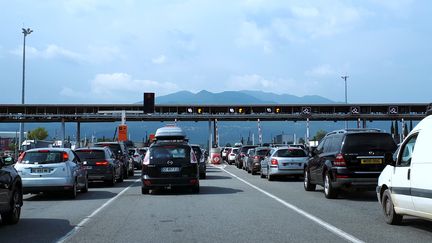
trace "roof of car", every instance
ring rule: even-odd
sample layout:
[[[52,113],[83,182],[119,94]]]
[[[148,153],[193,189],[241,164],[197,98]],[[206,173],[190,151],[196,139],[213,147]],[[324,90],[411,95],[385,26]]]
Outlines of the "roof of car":
[[[71,149],[69,148],[63,148],[53,147],[49,148],[51,147],[48,147],[44,148],[35,148],[27,150],[26,152],[31,152],[46,151],[46,150],[53,151],[57,151],[61,152],[66,151],[71,151]]]
[[[180,127],[176,126],[169,125],[164,127],[163,127],[156,130],[155,136],[156,138],[167,137],[181,137],[185,138],[186,136],[186,135],[182,129]]]
[[[356,133],[378,133],[382,132],[382,130],[373,128],[356,128],[354,129],[345,129],[337,130],[327,133],[327,135],[326,136],[335,134],[339,134]]]

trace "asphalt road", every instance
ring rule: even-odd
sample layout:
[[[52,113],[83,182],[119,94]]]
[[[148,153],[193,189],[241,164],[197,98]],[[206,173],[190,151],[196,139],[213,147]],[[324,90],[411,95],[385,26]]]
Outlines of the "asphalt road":
[[[206,180],[200,180],[201,190],[200,194],[193,194],[186,190],[175,189],[158,191],[149,195],[141,195],[139,176],[133,177],[111,188],[98,183],[92,184],[88,193],[80,194],[74,201],[63,195],[25,195],[24,205],[20,222],[14,226],[0,225],[0,242],[148,242],[363,242],[432,242],[432,222],[414,218],[406,218],[401,226],[390,226],[385,223],[374,192],[347,193],[334,200],[326,200],[320,187],[314,192],[305,192],[301,180],[287,179],[270,182],[257,176],[253,176],[232,166],[221,168],[208,167]]]

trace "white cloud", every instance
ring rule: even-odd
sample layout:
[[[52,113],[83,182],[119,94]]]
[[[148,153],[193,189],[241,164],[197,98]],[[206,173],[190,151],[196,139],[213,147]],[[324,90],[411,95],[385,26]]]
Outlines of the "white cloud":
[[[238,46],[243,47],[253,47],[257,46],[261,48],[264,53],[271,53],[272,51],[272,47],[270,42],[267,38],[268,32],[264,29],[262,29],[258,28],[257,24],[253,22],[247,21],[243,21],[240,26],[240,28],[239,35],[235,41]]]
[[[38,50],[37,48],[30,46],[26,46],[26,57],[31,58],[37,58],[50,59],[63,58],[65,59],[79,62],[84,60],[83,55],[66,49],[53,44],[49,44],[46,48],[42,50]],[[14,50],[11,51],[11,53],[18,56],[22,56],[22,47],[19,47]]]
[[[313,68],[312,69],[305,72],[305,73],[307,76],[316,77],[321,77],[334,75],[337,73],[331,66],[327,64],[324,64]]]
[[[140,97],[145,92],[154,92],[159,95],[163,95],[179,91],[179,87],[175,84],[170,82],[160,82],[152,80],[147,80],[133,79],[132,76],[126,73],[110,73],[106,74],[98,74],[90,81],[88,85],[90,88],[87,90],[76,90],[69,87],[63,87],[61,94],[64,96],[74,98],[93,98],[101,101],[120,102],[134,102],[133,97]]]
[[[166,62],[166,58],[165,55],[161,55],[157,57],[152,59],[152,62],[155,64],[162,64]]]

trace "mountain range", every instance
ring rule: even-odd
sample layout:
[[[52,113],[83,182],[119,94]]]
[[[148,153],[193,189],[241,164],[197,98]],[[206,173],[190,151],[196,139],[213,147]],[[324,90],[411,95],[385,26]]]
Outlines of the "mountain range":
[[[244,90],[240,91],[227,91],[215,93],[204,90],[194,93],[187,91],[181,91],[166,95],[156,97],[155,102],[157,104],[325,104],[336,103],[336,102],[318,95],[309,95],[301,97],[289,94],[277,94],[269,92]]]

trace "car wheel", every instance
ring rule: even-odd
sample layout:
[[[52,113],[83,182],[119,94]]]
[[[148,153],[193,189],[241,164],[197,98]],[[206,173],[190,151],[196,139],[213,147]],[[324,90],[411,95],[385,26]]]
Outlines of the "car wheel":
[[[117,182],[123,182],[124,178],[124,174],[122,170],[119,177],[117,180]]]
[[[88,183],[88,179],[86,176],[86,179],[84,187],[80,189],[80,192],[85,193],[89,192],[88,191],[88,186],[89,188]]]
[[[267,174],[267,180],[269,181],[273,181],[274,179],[274,177],[269,174]]]
[[[261,169],[260,174],[260,178],[265,178],[265,176],[262,171]]]
[[[251,170],[250,174],[251,172],[251,175],[256,175],[256,172],[253,170]]]
[[[391,194],[388,188],[386,191],[385,189],[382,199],[382,205],[386,223],[393,225],[395,225],[400,224],[403,218],[403,215],[400,215],[396,213],[394,209],[394,205],[391,198]]]
[[[327,171],[325,175],[324,182],[324,191],[325,197],[329,199],[333,199],[337,197],[338,195],[338,193],[336,189],[334,188],[333,187],[330,176],[329,172]]]
[[[22,195],[21,190],[17,189],[13,190],[13,195],[11,199],[11,209],[7,212],[1,214],[2,220],[5,224],[15,224],[19,222],[21,210],[22,200]]]
[[[307,191],[314,191],[316,188],[316,184],[311,183],[310,181],[310,177],[309,173],[307,169],[305,169],[304,172],[304,189]]]
[[[141,187],[141,193],[144,194],[149,194],[150,189],[149,191],[149,189],[145,187]]]
[[[75,180],[72,188],[69,192],[69,196],[71,199],[75,199],[77,196],[77,181]]]
[[[115,172],[113,169],[112,174],[112,178],[110,180],[106,180],[105,183],[109,186],[111,187],[115,185]]]
[[[126,167],[123,172],[123,177],[124,179],[128,179],[128,170]]]
[[[191,191],[192,189],[192,193],[198,194],[200,191],[200,186],[198,185],[194,185],[193,187],[192,185]]]

